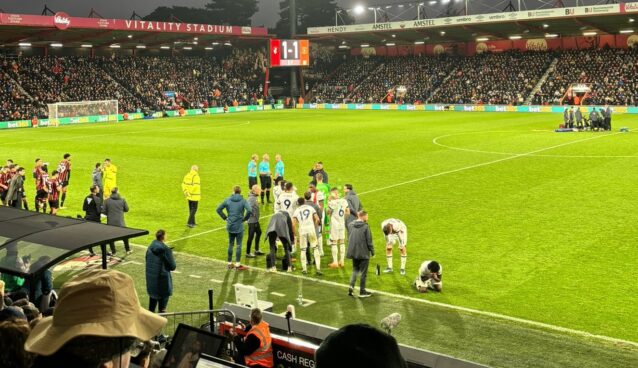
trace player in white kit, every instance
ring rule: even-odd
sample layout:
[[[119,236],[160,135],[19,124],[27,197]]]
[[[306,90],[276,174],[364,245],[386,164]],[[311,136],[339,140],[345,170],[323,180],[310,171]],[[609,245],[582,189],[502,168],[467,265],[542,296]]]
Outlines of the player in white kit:
[[[407,243],[407,226],[400,220],[391,218],[382,222],[382,229],[385,236],[386,246],[387,267],[384,271],[384,273],[391,273],[393,270],[393,248],[396,243],[398,243],[398,247],[401,255],[401,264],[400,271],[401,275],[405,275],[405,270],[407,259],[407,251],[406,247]]]
[[[414,283],[415,286],[418,291],[424,293],[430,290],[438,291],[438,292],[442,291],[442,265],[435,261],[427,260],[421,264],[418,275]]]
[[[345,235],[346,231],[345,224],[345,219],[350,213],[347,200],[339,197],[339,193],[337,188],[332,188],[330,192],[330,198],[327,205],[327,211],[330,216],[330,242],[333,262],[328,265],[331,268],[345,267]]]
[[[289,214],[291,219],[293,218],[294,212],[297,207],[298,196],[294,189],[293,182],[286,182],[285,186],[285,190],[279,194],[275,202],[274,209],[276,213],[280,211],[285,211]],[[291,253],[296,253],[295,245],[293,242],[292,246]]]
[[[299,198],[297,204],[298,206],[294,212],[293,219],[293,225],[294,231],[298,231],[298,239],[300,246],[300,251],[302,267],[302,273],[307,275],[307,260],[306,251],[309,243],[314,256],[316,268],[316,275],[321,276],[320,265],[321,261],[319,251],[317,247],[317,241],[316,226],[318,226],[320,220],[316,211],[312,206],[305,204],[305,198]]]

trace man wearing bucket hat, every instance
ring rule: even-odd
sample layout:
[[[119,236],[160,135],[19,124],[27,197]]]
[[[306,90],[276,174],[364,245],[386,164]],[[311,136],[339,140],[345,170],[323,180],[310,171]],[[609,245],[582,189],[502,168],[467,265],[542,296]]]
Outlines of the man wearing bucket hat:
[[[126,274],[113,270],[89,270],[78,275],[63,286],[60,292],[57,306],[52,317],[43,318],[33,330],[25,344],[26,351],[38,354],[34,367],[54,367],[127,368],[130,360],[130,352],[138,340],[146,341],[157,335],[166,323],[166,319],[143,309],[140,304],[132,279]]]

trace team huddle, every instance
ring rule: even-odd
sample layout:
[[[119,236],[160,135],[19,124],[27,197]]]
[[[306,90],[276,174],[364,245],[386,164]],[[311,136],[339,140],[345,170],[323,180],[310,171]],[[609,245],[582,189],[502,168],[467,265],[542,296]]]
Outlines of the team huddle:
[[[331,248],[331,261],[327,267],[334,269],[345,267],[345,258],[353,259],[353,277],[349,294],[351,295],[357,275],[361,275],[361,297],[372,295],[364,289],[369,259],[374,253],[371,234],[367,222],[367,216],[356,193],[350,183],[344,186],[345,197],[341,197],[339,189],[328,184],[328,176],[321,161],[316,163],[307,175],[312,178],[302,195],[293,183],[284,179],[285,167],[280,154],[275,155],[276,164],[274,173],[270,170],[269,154],[263,154],[261,163],[257,162],[259,155],[253,154],[248,164],[248,183],[250,191],[248,200],[242,205],[241,188],[235,187],[234,194],[218,207],[217,212],[226,221],[229,234],[228,268],[245,269],[240,263],[243,226],[232,229],[231,222],[248,221],[249,233],[246,258],[267,254],[259,251],[259,240],[262,233],[259,223],[260,205],[273,203],[274,214],[270,218],[265,234],[270,247],[270,253],[266,255],[266,267],[269,272],[276,272],[276,253],[280,246],[283,250],[282,271],[291,272],[295,271],[293,255],[299,255],[302,274],[308,275],[310,265],[314,263],[315,275],[322,276],[321,266],[325,239]],[[407,225],[399,219],[391,218],[382,222],[381,229],[384,235],[387,265],[383,273],[393,273],[393,251],[396,245],[400,254],[400,275],[406,275],[407,253]],[[441,273],[443,268],[435,261],[426,261],[421,266],[414,285],[419,292],[442,291]],[[255,239],[255,253],[251,253],[251,247]],[[231,261],[235,250],[235,264]]]
[[[49,174],[48,164],[39,158],[35,159],[35,166],[32,173],[35,184],[35,189],[34,208],[36,212],[40,212],[47,213],[47,206],[50,214],[55,215],[60,207],[64,207],[65,200],[71,174],[71,154],[65,154],[55,170]],[[11,160],[7,160],[6,164],[2,169],[0,176],[0,197],[2,200],[2,204],[16,208],[29,210],[29,202],[27,198],[25,187],[25,179],[26,171],[25,167],[17,165]]]

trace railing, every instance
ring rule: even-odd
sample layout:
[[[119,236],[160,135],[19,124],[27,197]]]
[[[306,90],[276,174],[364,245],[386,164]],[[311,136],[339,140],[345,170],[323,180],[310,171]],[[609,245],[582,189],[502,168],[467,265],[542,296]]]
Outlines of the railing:
[[[236,325],[236,316],[231,310],[225,309],[221,309],[217,310],[205,310],[185,312],[160,313],[159,315],[167,318],[168,322],[161,332],[164,335],[173,336],[179,324],[182,323],[193,327],[200,328],[214,332],[217,330],[217,326],[221,321],[217,317],[221,314],[229,316],[234,328]]]

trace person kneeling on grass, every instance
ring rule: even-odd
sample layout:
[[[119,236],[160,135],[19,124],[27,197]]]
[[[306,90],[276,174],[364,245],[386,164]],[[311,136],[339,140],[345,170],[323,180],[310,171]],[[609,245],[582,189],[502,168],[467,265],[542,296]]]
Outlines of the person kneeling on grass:
[[[419,269],[419,273],[414,283],[417,290],[422,293],[426,293],[429,290],[440,292],[442,291],[442,265],[435,261],[426,260],[426,261],[422,263]]]

